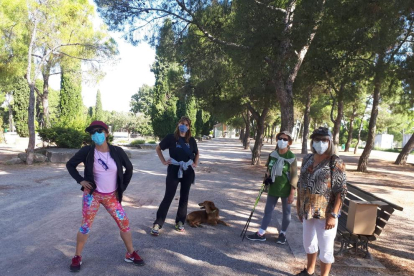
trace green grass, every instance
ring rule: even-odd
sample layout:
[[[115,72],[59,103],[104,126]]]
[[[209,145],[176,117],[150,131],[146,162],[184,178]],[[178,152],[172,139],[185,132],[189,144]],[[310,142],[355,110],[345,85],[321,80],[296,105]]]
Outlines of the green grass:
[[[146,143],[152,144],[156,144],[156,141],[152,140],[151,140]]]
[[[374,147],[374,150],[382,151],[386,152],[390,152],[401,153],[401,150],[399,149],[385,149]],[[413,151],[409,154],[414,155],[414,151]]]

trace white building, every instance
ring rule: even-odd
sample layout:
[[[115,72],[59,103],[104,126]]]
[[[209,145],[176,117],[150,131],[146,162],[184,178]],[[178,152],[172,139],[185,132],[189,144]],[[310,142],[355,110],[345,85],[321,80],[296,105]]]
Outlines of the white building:
[[[394,135],[386,134],[377,134],[375,137],[374,143],[374,147],[376,148],[385,149],[392,149],[393,147],[393,141]]]
[[[402,147],[404,147],[407,143],[413,134],[404,134],[403,137]]]
[[[215,125],[214,124],[213,132],[214,138],[238,138],[236,135],[236,129],[230,126],[225,124],[220,123]]]

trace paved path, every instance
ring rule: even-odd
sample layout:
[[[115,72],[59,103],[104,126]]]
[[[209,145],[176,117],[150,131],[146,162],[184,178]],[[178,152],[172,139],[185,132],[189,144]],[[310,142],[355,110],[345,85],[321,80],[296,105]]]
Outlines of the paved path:
[[[304,267],[305,261],[294,258],[300,254],[301,237],[297,219],[293,219],[292,228],[297,235],[288,236],[292,247],[276,245],[276,218],[271,222],[268,241],[263,243],[247,241],[241,242],[239,235],[245,223],[261,184],[260,180],[264,172],[264,167],[250,166],[250,150],[243,150],[239,142],[235,140],[217,139],[200,143],[201,163],[196,172],[196,183],[190,191],[189,212],[198,209],[197,203],[206,200],[212,200],[220,210],[221,217],[232,226],[228,227],[221,225],[194,229],[187,226],[185,233],[179,233],[173,230],[174,218],[179,200],[173,200],[166,223],[159,237],[153,237],[148,234],[164,192],[166,169],[159,161],[154,150],[133,150],[134,176],[125,194],[124,207],[130,219],[135,247],[146,262],[145,267],[136,267],[123,261],[125,250],[115,223],[102,207],[98,213],[91,231],[90,237],[83,253],[83,262],[81,274],[87,275],[290,275]],[[29,166],[24,165],[0,166],[0,247],[2,251],[0,259],[0,275],[72,275],[68,268],[75,249],[75,237],[81,222],[81,193],[77,184],[69,175],[63,165],[49,164]],[[262,216],[266,197],[263,195],[251,224],[250,230],[256,230]],[[340,268],[334,270],[335,275],[378,275],[378,271],[365,271],[361,273],[357,270],[347,271]],[[275,214],[280,216],[280,205]],[[269,149],[274,146],[266,145]]]

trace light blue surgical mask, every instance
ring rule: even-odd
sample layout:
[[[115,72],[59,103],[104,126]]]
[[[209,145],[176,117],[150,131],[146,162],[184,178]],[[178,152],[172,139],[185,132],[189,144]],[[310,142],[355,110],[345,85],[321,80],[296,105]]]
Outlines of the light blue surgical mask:
[[[188,131],[188,127],[186,125],[180,124],[179,127],[179,131],[182,133],[186,133]]]
[[[100,133],[97,132],[92,135],[92,140],[95,144],[100,145],[102,145],[104,143],[105,139],[106,139],[105,134],[104,132]]]

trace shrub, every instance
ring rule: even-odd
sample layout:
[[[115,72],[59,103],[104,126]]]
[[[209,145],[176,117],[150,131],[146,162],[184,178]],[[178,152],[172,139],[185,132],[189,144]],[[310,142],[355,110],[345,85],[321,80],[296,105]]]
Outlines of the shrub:
[[[153,141],[148,141],[149,144],[156,144],[156,141],[152,140]]]
[[[145,140],[135,140],[131,142],[130,145],[132,146],[141,145],[139,144],[144,144],[145,142]]]
[[[90,141],[90,134],[72,128],[56,127],[52,127],[50,128],[46,128],[38,130],[38,133],[42,140],[49,143],[55,143],[58,147],[63,148],[80,148],[84,142]]]
[[[49,143],[55,143],[57,147],[64,148],[80,148],[84,144],[92,144],[91,135],[84,131],[77,129],[65,127],[57,126],[53,126],[53,127],[41,129],[38,130],[38,133],[42,140]],[[113,141],[113,136],[109,135],[107,139],[109,143]]]

